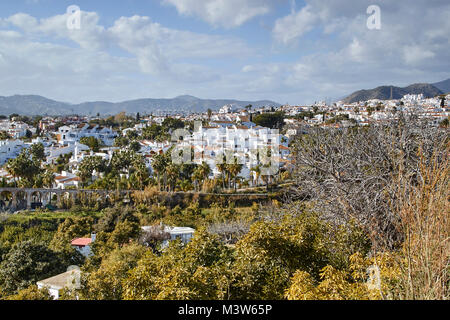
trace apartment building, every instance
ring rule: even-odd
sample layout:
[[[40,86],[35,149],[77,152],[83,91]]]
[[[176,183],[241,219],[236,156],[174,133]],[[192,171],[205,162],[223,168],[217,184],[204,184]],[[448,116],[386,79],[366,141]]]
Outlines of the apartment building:
[[[17,157],[20,153],[26,146],[22,140],[2,140],[4,141],[0,141],[0,165],[2,165],[6,163],[9,159],[13,159]]]
[[[270,151],[272,160],[276,159],[278,163],[280,159],[288,157],[289,153],[287,143],[288,139],[284,137],[274,130],[259,126],[248,127],[243,125],[234,124],[230,126],[201,126],[193,134],[190,140],[184,143],[194,147],[194,162],[198,164],[205,162],[210,166],[212,172],[212,176],[218,176],[220,173],[217,167],[217,163],[221,161],[224,155],[229,157],[229,161],[233,161],[235,156],[243,166],[240,176],[247,179],[251,176],[251,168],[261,164],[261,159],[265,157]]]
[[[101,140],[104,144],[108,146],[112,146],[116,137],[118,136],[117,132],[113,131],[112,128],[109,128],[97,125],[93,125],[82,123],[83,124],[75,125],[63,126],[59,128],[57,134],[56,134],[58,142],[61,144],[72,144],[76,142],[79,142],[81,138],[86,137],[93,137]]]

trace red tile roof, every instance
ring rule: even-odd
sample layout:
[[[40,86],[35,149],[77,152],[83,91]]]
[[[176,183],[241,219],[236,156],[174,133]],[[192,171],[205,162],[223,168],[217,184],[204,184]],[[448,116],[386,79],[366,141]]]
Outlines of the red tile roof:
[[[90,238],[77,238],[73,240],[72,239],[71,245],[76,246],[86,246],[92,243],[92,239]]]

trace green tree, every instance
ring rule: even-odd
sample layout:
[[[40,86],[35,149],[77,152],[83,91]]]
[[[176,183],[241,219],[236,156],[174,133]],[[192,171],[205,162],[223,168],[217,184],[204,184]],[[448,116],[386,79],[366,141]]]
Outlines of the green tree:
[[[53,172],[50,167],[48,167],[41,173],[42,185],[42,186],[48,188],[52,188],[55,182],[55,177]]]
[[[108,240],[109,244],[114,246],[121,247],[126,244],[130,243],[130,240],[137,239],[140,234],[140,228],[139,223],[126,220],[117,223],[115,229],[110,235]]]
[[[70,251],[71,247],[71,241],[76,238],[85,237],[91,237],[92,225],[94,221],[92,217],[67,217],[58,227],[57,231],[54,236],[49,246],[52,250],[57,251],[63,251],[65,250]]]
[[[90,136],[91,137],[83,137],[80,139],[80,143],[85,145],[89,147],[93,152],[98,152],[102,143],[100,140],[94,137]]]
[[[129,140],[128,138],[123,136],[118,136],[114,141],[114,146],[117,147],[124,147],[128,146],[130,141]]]
[[[137,152],[139,152],[141,148],[141,146],[139,142],[137,141],[132,141],[129,145],[129,147],[132,151]]]
[[[102,157],[98,156],[86,156],[80,163],[78,169],[78,173],[83,185],[87,185],[92,179],[92,174],[94,170],[98,173],[104,172],[106,171],[106,167]]]
[[[26,288],[38,281],[55,275],[65,271],[66,267],[59,254],[49,249],[45,244],[39,243],[35,243],[31,240],[16,244],[9,252],[4,255],[4,258],[0,265],[0,285],[3,291],[8,294],[14,294],[21,290]]]
[[[15,295],[14,295],[7,297],[7,300],[14,300],[18,301],[25,300],[31,300],[50,301],[54,300],[53,296],[52,296],[47,288],[37,289],[39,288],[35,285],[31,285],[31,286],[25,289],[21,290]]]
[[[225,183],[227,171],[227,168],[226,157],[224,153],[222,156],[220,156],[216,164],[217,169],[221,172],[222,178],[223,189],[225,189]]]
[[[203,229],[199,229],[191,242],[184,247],[178,242],[172,242],[161,256],[157,256],[149,250],[138,263],[137,267],[131,270],[123,283],[124,294],[123,298],[127,300],[142,300],[155,299],[159,300],[222,299],[228,298],[228,286],[231,272],[229,268],[231,257],[230,250],[219,241],[218,237],[208,233]]]
[[[38,161],[44,161],[46,158],[44,145],[41,143],[34,143],[30,148],[30,153],[33,158],[34,159]]]
[[[161,179],[162,175],[165,175],[166,171],[166,167],[167,167],[169,163],[169,159],[167,155],[163,154],[158,154],[153,157],[152,162],[152,168],[157,175],[158,187],[160,191],[161,189]],[[164,189],[165,187],[165,178],[164,180]]]
[[[131,207],[127,206],[116,205],[115,207],[104,209],[101,217],[98,221],[94,228],[96,232],[102,232],[111,233],[119,222],[129,221],[132,222],[139,223],[139,219],[136,215],[134,210]]]
[[[11,137],[7,132],[2,130],[1,132],[0,130],[0,140],[7,140],[11,139]]]
[[[232,179],[234,183],[234,188],[236,192],[237,186],[236,181],[237,177],[240,173],[242,171],[243,165],[243,164],[238,163],[238,161],[237,157],[234,157],[234,160],[232,164],[228,164],[227,168],[231,178]]]
[[[108,256],[103,259],[99,267],[88,274],[82,283],[81,294],[81,299],[104,300],[122,300],[123,290],[122,284],[128,275],[128,271],[136,267],[138,262],[143,256],[147,249],[142,246],[135,244],[131,244],[120,248],[114,249]]]
[[[13,159],[9,159],[6,165],[7,170],[14,178],[16,185],[17,183],[17,178],[21,178],[18,184],[21,187],[31,187],[34,185],[35,179],[41,172],[41,160],[37,156],[33,156],[29,149],[23,149],[19,156]]]
[[[284,124],[284,119],[285,117],[283,112],[276,112],[274,113],[264,113],[253,117],[253,122],[258,125],[269,128],[274,129],[282,129],[282,128]]]

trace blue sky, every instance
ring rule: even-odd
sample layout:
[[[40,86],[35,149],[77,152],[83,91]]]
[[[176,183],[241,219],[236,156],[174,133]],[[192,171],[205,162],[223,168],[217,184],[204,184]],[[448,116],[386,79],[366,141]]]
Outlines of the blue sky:
[[[113,1],[99,0],[1,0],[0,5],[0,95],[37,94],[50,98],[74,103],[99,100],[118,101],[141,98],[167,98],[188,94],[204,98],[230,98],[250,100],[270,99],[280,103],[307,104],[326,99],[333,100],[344,96],[356,90],[385,84],[406,85],[417,82],[436,82],[450,77],[450,3],[445,0],[419,0],[415,1],[375,0],[136,0]],[[70,5],[77,5],[81,10],[80,30],[69,30],[66,25],[69,15],[65,12]],[[380,9],[381,28],[376,30],[367,29],[367,19],[371,16],[366,12],[368,5],[377,5]]]

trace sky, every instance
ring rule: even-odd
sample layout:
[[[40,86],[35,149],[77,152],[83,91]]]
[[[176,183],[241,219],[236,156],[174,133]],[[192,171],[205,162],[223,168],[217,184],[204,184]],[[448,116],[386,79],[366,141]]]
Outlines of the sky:
[[[0,97],[21,94],[34,94],[65,102],[108,101],[115,102],[143,98],[172,98],[183,94],[209,99],[272,100],[282,104],[301,105],[322,101],[334,101],[360,89],[368,89],[383,85],[406,86],[413,83],[426,82],[432,83],[450,78],[450,0],[180,0],[1,0],[0,5]],[[69,11],[69,6],[76,6],[81,11]],[[367,10],[371,6],[377,6],[379,11]]]

